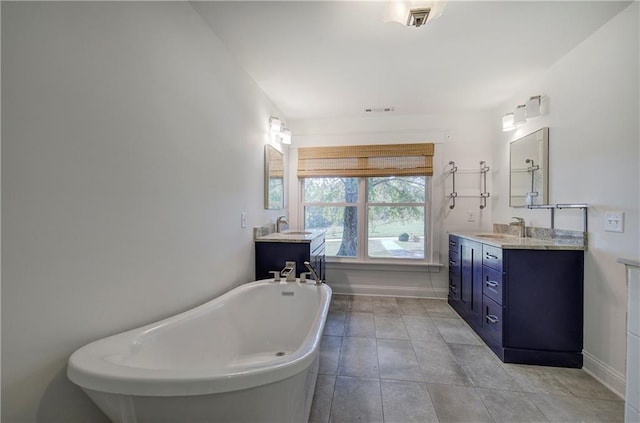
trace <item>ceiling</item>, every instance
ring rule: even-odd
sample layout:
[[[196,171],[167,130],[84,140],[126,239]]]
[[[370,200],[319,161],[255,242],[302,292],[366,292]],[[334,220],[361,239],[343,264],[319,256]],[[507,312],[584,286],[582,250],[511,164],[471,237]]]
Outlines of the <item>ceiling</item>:
[[[629,2],[605,1],[453,1],[448,2],[441,17],[420,28],[382,22],[381,17],[386,3],[375,1],[255,1],[220,1],[192,3],[230,52],[289,120],[364,117],[364,107],[394,107],[393,115],[469,112],[490,110],[505,101],[541,71],[548,68],[625,7]]]

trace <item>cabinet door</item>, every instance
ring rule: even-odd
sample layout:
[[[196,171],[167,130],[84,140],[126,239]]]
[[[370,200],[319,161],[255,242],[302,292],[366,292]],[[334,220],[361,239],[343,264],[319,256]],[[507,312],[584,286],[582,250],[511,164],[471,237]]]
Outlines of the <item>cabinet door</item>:
[[[482,305],[482,244],[470,241],[464,240],[461,245],[460,259],[461,263],[460,279],[461,299],[469,319],[469,323],[481,327]]]

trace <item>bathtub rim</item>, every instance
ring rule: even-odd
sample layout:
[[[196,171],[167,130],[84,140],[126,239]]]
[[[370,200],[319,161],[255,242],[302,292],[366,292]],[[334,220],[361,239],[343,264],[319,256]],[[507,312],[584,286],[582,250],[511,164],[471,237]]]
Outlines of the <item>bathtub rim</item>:
[[[259,285],[274,285],[285,288],[295,283],[277,284],[271,278],[242,284],[222,295],[193,308],[153,323],[94,341],[76,350],[69,358],[67,368],[67,377],[78,386],[96,391],[116,394],[146,396],[182,396],[201,395],[230,392],[276,382],[292,376],[304,370],[311,365],[319,351],[319,346],[330,303],[332,291],[327,284],[315,285],[308,283],[294,282],[306,289],[322,289],[320,307],[308,334],[297,350],[288,355],[270,362],[247,366],[230,372],[228,368],[220,369],[159,369],[132,367],[108,361],[105,357],[122,352],[122,345],[129,345],[135,339],[146,332],[173,323],[179,319],[188,319],[223,301],[232,296]]]

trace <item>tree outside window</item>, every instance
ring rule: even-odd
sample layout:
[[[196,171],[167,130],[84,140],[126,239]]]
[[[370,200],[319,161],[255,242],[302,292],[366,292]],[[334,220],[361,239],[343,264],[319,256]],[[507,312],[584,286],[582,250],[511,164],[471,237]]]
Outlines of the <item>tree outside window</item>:
[[[304,200],[304,215],[305,229],[325,229],[327,243],[326,254],[330,256],[355,258],[360,256],[359,235],[366,234],[366,249],[361,256],[371,258],[383,258],[423,259],[425,255],[426,178],[422,176],[399,177],[345,178],[307,178],[303,180]],[[365,222],[358,222],[358,215],[365,215]]]

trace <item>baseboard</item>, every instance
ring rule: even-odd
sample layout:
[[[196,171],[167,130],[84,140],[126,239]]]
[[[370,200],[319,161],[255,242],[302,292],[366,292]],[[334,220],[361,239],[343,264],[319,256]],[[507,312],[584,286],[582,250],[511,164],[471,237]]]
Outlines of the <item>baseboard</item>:
[[[625,376],[591,354],[586,351],[583,351],[583,358],[584,360],[583,369],[588,373],[606,386],[621,398],[625,399]]]
[[[373,285],[341,284],[332,283],[328,282],[329,285],[335,294],[365,295],[378,296],[410,297],[419,298],[429,298],[446,299],[449,290],[442,288],[420,287]]]

